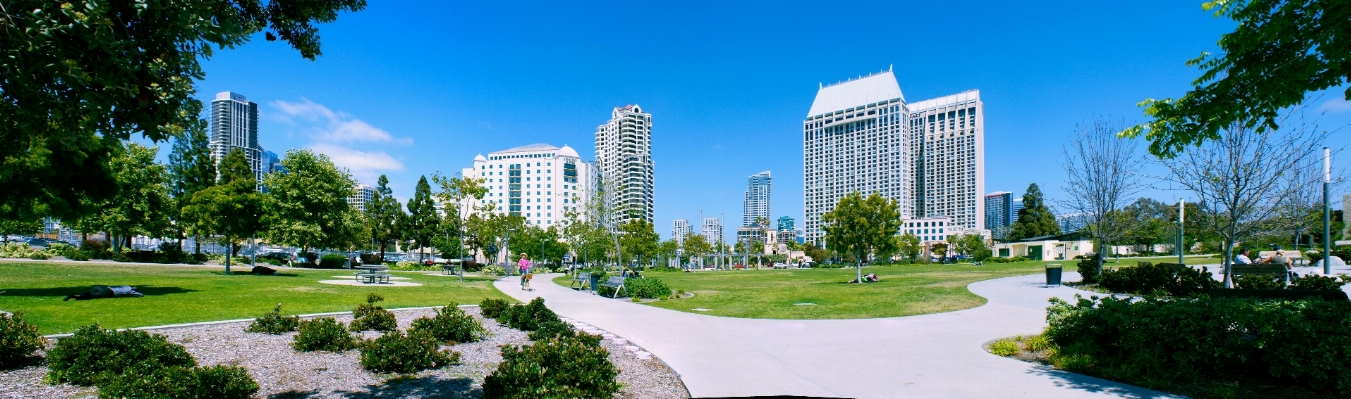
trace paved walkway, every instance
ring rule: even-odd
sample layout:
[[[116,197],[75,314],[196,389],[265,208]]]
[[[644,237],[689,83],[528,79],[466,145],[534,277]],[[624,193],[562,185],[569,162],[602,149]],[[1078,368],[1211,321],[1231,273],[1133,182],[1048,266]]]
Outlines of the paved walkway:
[[[778,395],[861,398],[1153,398],[1173,397],[1162,393],[1075,374],[989,354],[981,348],[984,343],[1002,337],[1040,332],[1044,326],[1046,300],[1053,296],[1071,298],[1076,293],[1089,293],[1064,287],[1044,288],[1042,276],[1020,276],[972,283],[968,289],[990,301],[981,307],[948,313],[894,318],[843,320],[775,320],[726,318],[673,311],[573,291],[550,282],[557,274],[537,276],[532,293],[521,291],[516,276],[495,282],[500,291],[525,302],[539,295],[558,314],[602,328],[629,340],[657,356],[678,372],[694,397]],[[1077,281],[1077,273],[1066,272],[1065,281]]]

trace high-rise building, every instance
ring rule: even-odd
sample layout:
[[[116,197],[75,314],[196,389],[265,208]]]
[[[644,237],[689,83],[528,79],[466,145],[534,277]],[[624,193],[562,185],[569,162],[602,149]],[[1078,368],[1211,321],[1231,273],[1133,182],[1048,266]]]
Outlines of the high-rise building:
[[[1022,196],[1015,196],[1012,200],[1011,211],[1012,219],[1009,224],[1011,225],[1018,220],[1021,210],[1024,209],[1024,205]]]
[[[787,234],[792,235],[795,228],[795,221],[792,217],[788,216],[783,216],[777,219],[777,230],[782,234]]]
[[[770,208],[771,192],[771,175],[770,171],[764,171],[748,177],[748,186],[744,196],[744,208],[742,220],[742,227],[753,227],[758,226],[761,217],[767,223],[770,217],[771,212]]]
[[[595,136],[596,166],[604,180],[601,190],[609,207],[614,211],[610,226],[613,230],[629,220],[639,219],[654,223],[654,163],[651,156],[651,114],[643,112],[637,104],[614,108],[611,119],[597,128]]]
[[[582,160],[574,149],[566,145],[561,148],[546,144],[534,144],[476,156],[471,167],[462,169],[461,175],[466,178],[481,178],[488,191],[483,200],[467,199],[466,205],[493,206],[494,212],[524,217],[528,223],[543,227],[558,225],[566,221],[568,211],[577,212],[580,218],[584,218],[586,214],[585,206],[594,193],[597,180],[596,172],[592,165]],[[461,209],[471,209],[463,205]]]
[[[358,212],[365,213],[368,204],[370,204],[373,199],[375,191],[373,187],[363,184],[358,184],[354,193],[348,197],[347,202],[353,206]]]
[[[674,219],[672,227],[672,232],[671,236],[678,244],[683,245],[684,239],[692,233],[692,227],[688,220],[684,219]]]
[[[893,73],[889,70],[847,81],[820,87],[803,124],[804,156],[804,201],[806,240],[820,244],[823,236],[821,216],[833,209],[841,198],[856,191],[862,194],[878,193],[885,197],[899,200],[901,218],[909,219],[914,214],[913,199],[913,161],[908,127],[909,110]]]
[[[912,137],[916,164],[914,171],[916,214],[925,217],[948,217],[954,225],[969,229],[984,230],[985,226],[984,204],[980,197],[984,191],[983,132],[983,108],[978,89],[910,104]]]
[[[1002,227],[1008,227],[1016,220],[1016,216],[1012,210],[1013,200],[1011,192],[1002,191],[988,194],[985,197],[985,227],[993,230]]]
[[[722,223],[718,218],[710,217],[705,217],[702,222],[700,233],[710,245],[715,245],[722,242],[723,234]]]
[[[947,217],[952,225],[971,230],[985,229],[984,204],[978,197],[984,188],[983,164],[983,105],[976,90],[914,103],[907,103],[891,70],[889,70],[839,83],[820,87],[803,125],[805,241],[822,244],[821,216],[833,209],[841,198],[853,192],[868,195],[875,193],[898,202],[900,216],[905,220]]]
[[[227,91],[216,94],[216,99],[212,101],[209,145],[218,168],[222,159],[235,149],[241,149],[256,177],[258,188],[261,189],[261,184],[264,173],[262,167],[262,149],[258,139],[258,113],[257,104],[248,100],[241,94]]]

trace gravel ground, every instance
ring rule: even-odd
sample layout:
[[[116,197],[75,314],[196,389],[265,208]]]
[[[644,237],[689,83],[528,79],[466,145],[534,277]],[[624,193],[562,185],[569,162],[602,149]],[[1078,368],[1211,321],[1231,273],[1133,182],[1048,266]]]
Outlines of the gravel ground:
[[[231,323],[155,330],[151,333],[166,335],[170,341],[183,345],[196,359],[199,365],[227,364],[245,367],[260,386],[258,398],[480,398],[483,379],[502,361],[499,346],[530,344],[525,333],[499,325],[495,320],[481,318],[477,307],[468,307],[466,311],[480,320],[491,333],[484,341],[447,347],[461,354],[459,364],[406,376],[376,374],[362,370],[357,360],[359,352],[355,350],[339,353],[315,352],[297,352],[289,346],[295,333],[273,335],[243,332],[248,323]],[[625,388],[614,398],[631,399],[689,398],[688,394],[677,374],[651,355],[623,339],[573,321],[581,329],[605,335],[603,345],[610,353],[610,360],[622,371],[618,378]],[[40,383],[47,370],[45,366],[34,366],[0,373],[0,398],[95,398],[95,388]],[[417,318],[435,314],[431,309],[395,310],[401,329],[405,329]],[[343,323],[351,322],[351,315],[332,316]],[[378,332],[363,332],[364,338],[377,338]]]

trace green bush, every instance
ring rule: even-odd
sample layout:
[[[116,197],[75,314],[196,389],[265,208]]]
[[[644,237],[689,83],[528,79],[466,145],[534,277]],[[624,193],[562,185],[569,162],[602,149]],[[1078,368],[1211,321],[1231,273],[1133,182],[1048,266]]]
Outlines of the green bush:
[[[49,372],[45,379],[52,383],[69,382],[76,385],[90,386],[121,374],[127,370],[147,370],[160,367],[192,367],[196,365],[195,360],[182,346],[171,343],[162,335],[152,335],[142,331],[130,330],[122,331],[106,330],[96,324],[79,328],[72,336],[58,340],[54,348],[47,353]]]
[[[666,284],[659,279],[655,278],[630,278],[625,281],[625,292],[631,297],[652,299],[669,297],[672,291]]]
[[[1339,277],[1307,275],[1292,277],[1289,289],[1296,290],[1325,291],[1334,291],[1341,290],[1343,285],[1347,284],[1347,276],[1343,275]]]
[[[288,332],[294,331],[298,328],[299,322],[298,316],[282,316],[280,313],[281,304],[279,303],[272,311],[256,319],[246,328],[245,332],[254,332],[270,334],[282,334]]]
[[[1095,257],[1084,257],[1077,262],[1077,270],[1081,276],[1081,282],[1087,284],[1098,283],[1100,277],[1096,259]]]
[[[134,260],[122,252],[112,252],[111,256],[111,260],[118,262],[131,262]]]
[[[0,370],[7,370],[32,364],[38,358],[35,353],[44,347],[47,341],[40,333],[36,326],[25,321],[22,313],[16,313],[12,315],[6,314],[0,314]]]
[[[373,372],[406,374],[439,367],[458,362],[459,353],[439,350],[440,346],[436,338],[426,334],[411,333],[407,334],[397,331],[392,331],[361,345],[360,363],[362,367]]]
[[[1237,288],[1246,289],[1280,290],[1285,288],[1284,278],[1281,276],[1255,274],[1238,275],[1234,280]]]
[[[93,257],[86,251],[75,251],[70,255],[66,257],[70,260],[77,261],[88,261]]]
[[[1224,375],[1297,384],[1335,396],[1351,395],[1351,365],[1341,360],[1351,357],[1351,302],[1311,299],[1294,301],[1229,298],[1147,298],[1139,300],[1094,297],[1090,299],[1078,298],[1074,305],[1054,298],[1048,310],[1046,338],[1059,349],[1052,362],[1068,370],[1153,388],[1195,381],[1202,376]]]
[[[381,307],[373,305],[377,302],[384,300],[379,294],[370,293],[366,299],[367,303],[360,305],[352,311],[354,319],[350,326],[352,331],[363,331],[367,330],[386,331],[392,331],[398,328],[395,315]]]
[[[536,341],[551,338],[568,338],[576,336],[576,331],[568,324],[561,321],[551,321],[543,323],[535,330],[528,333],[528,339]]]
[[[510,306],[506,300],[498,299],[489,299],[485,298],[480,304],[480,312],[483,317],[493,319],[498,319],[500,315]]]
[[[317,319],[300,321],[298,328],[298,333],[294,338],[291,346],[298,351],[316,351],[341,352],[355,348],[357,344],[356,340],[343,324],[332,318],[325,317]]]
[[[99,387],[99,398],[108,399],[134,398],[143,399],[188,399],[195,398],[244,399],[249,398],[259,390],[259,386],[242,367],[217,365],[210,367],[158,367],[148,370],[125,373],[111,379]]]
[[[348,259],[344,256],[339,254],[327,254],[320,257],[318,268],[342,268],[345,266]]]
[[[502,312],[496,320],[512,328],[524,331],[534,331],[540,328],[544,324],[552,322],[561,322],[561,319],[552,311],[545,306],[543,298],[536,298],[526,305],[518,305],[514,304]]]
[[[427,265],[414,261],[405,260],[396,262],[390,267],[391,270],[408,271],[417,271],[440,270],[440,265]]]
[[[487,330],[474,318],[458,307],[457,303],[452,303],[438,310],[435,316],[431,318],[423,317],[413,321],[409,330],[409,334],[418,333],[426,334],[443,342],[461,343],[474,342],[481,340],[487,334]]]
[[[1120,268],[1116,270],[1105,270],[1098,278],[1098,286],[1115,292],[1143,295],[1186,297],[1203,294],[1212,289],[1220,288],[1222,284],[1214,280],[1208,270],[1203,266],[1200,270],[1190,269],[1177,269],[1142,261],[1138,266]]]
[[[1011,263],[1024,262],[1029,260],[1028,258],[1021,256],[1017,256],[1008,258],[998,257],[993,257],[989,258],[984,261],[986,263]],[[926,263],[928,262],[927,258],[921,258],[918,263]]]
[[[36,260],[46,260],[51,258],[51,256],[43,252],[33,252],[29,257],[29,259]]]
[[[481,268],[481,274],[485,275],[489,275],[498,276],[506,274],[505,270],[501,266],[495,265],[489,265]]]
[[[1004,338],[991,343],[990,348],[991,353],[1000,356],[1006,357],[1016,355],[1021,351],[1021,346],[1016,342],[1010,339]]]
[[[513,399],[537,398],[544,399],[598,398],[611,398],[622,388],[616,379],[619,371],[608,359],[609,353],[599,345],[600,337],[583,333],[569,338],[551,338],[538,341],[528,346],[503,346],[501,352],[504,360],[493,373],[486,377],[483,384],[483,398],[488,399],[508,398]]]

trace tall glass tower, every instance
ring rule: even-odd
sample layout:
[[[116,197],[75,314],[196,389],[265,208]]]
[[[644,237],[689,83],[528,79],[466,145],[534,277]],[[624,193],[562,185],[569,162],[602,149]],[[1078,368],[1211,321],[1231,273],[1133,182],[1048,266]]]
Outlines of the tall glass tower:
[[[235,149],[241,149],[256,177],[258,187],[261,191],[261,183],[264,173],[262,162],[262,148],[258,140],[258,109],[256,103],[248,101],[244,95],[227,91],[217,94],[211,105],[210,146],[217,168],[223,158]]]
[[[770,171],[764,171],[748,177],[748,187],[744,197],[744,206],[742,222],[742,227],[753,227],[757,226],[760,219],[769,220],[771,212],[770,208],[771,190],[771,175]]]

